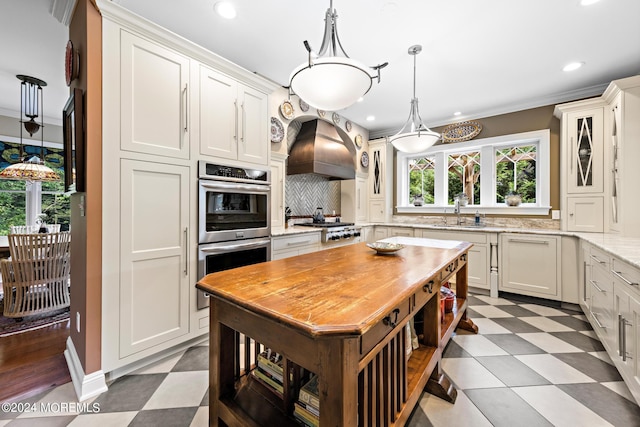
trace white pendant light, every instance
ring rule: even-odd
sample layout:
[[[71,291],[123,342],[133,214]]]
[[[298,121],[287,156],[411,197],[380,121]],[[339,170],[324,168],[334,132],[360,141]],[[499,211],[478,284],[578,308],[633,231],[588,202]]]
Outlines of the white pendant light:
[[[416,85],[416,55],[422,51],[422,46],[418,45],[413,45],[408,49],[408,53],[414,57],[413,94],[411,101],[411,107],[409,117],[402,129],[397,133],[389,138],[389,140],[395,148],[399,151],[407,153],[416,153],[424,151],[435,144],[441,137],[441,135],[432,131],[423,123],[419,113],[418,104],[418,100],[415,89]]]
[[[380,82],[380,69],[385,67],[387,62],[370,68],[348,57],[341,44],[337,32],[337,13],[333,7],[333,1],[331,0],[325,15],[325,27],[323,39],[320,49],[317,54],[313,52],[308,42],[304,41],[305,48],[308,52],[308,61],[295,68],[290,77],[290,89],[308,104],[316,108],[327,111],[335,111],[343,109],[355,103],[370,90],[374,77]],[[372,75],[369,70],[373,70],[378,74]]]

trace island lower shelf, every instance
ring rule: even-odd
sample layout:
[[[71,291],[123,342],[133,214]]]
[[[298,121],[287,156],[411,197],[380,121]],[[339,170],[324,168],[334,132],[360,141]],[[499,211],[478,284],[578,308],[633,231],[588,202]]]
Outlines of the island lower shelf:
[[[318,376],[319,415],[315,420],[318,424],[347,426],[404,425],[425,389],[450,401],[455,401],[455,391],[438,367],[444,347],[458,325],[474,331],[475,327],[466,317],[466,254],[466,250],[455,255],[455,269],[446,271],[449,278],[455,273],[458,298],[455,302],[453,311],[441,318],[439,291],[441,271],[437,271],[415,287],[412,294],[397,301],[396,308],[390,310],[363,334],[331,334],[311,336],[269,316],[248,309],[223,298],[212,298],[211,312],[210,371],[211,376],[210,405],[211,426],[221,421],[226,425],[299,425],[295,417],[300,389],[312,374]],[[284,356],[282,382],[270,387],[250,373],[258,367],[257,355],[268,348]],[[407,335],[407,325],[419,312],[424,320],[419,346],[407,357],[407,346],[412,338]],[[363,344],[368,333],[378,334],[381,323],[388,330],[372,348]]]

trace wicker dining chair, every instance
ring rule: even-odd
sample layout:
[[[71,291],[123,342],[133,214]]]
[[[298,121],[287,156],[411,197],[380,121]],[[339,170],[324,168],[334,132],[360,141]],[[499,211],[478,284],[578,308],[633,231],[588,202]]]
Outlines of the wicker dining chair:
[[[70,276],[70,232],[61,232],[59,233],[25,234],[9,234],[8,239],[11,258],[0,262],[4,297],[3,316],[16,318],[58,310],[70,306],[69,280]]]

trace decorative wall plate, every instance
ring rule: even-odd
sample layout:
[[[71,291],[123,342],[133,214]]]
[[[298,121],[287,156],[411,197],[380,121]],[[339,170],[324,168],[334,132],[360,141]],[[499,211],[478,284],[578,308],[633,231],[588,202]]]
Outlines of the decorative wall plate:
[[[270,137],[271,143],[278,143],[282,141],[284,137],[284,129],[283,125],[279,119],[275,117],[271,117]]]
[[[334,112],[332,115],[332,119],[335,124],[338,125],[340,123],[341,119],[340,115],[338,113]]]
[[[361,155],[361,160],[360,158],[361,164],[365,168],[369,166],[369,157],[367,152],[365,150]]]
[[[282,115],[284,118],[289,120],[293,118],[294,116],[294,108],[290,101],[284,101],[280,106],[280,111]]]
[[[350,132],[352,129],[352,124],[348,119],[345,123],[345,128],[347,132]]]
[[[452,124],[445,127],[442,133],[443,142],[461,142],[470,140],[477,136],[482,131],[482,126],[479,122],[473,121],[467,121],[463,122]]]
[[[77,78],[79,69],[79,55],[74,49],[73,44],[70,39],[67,43],[65,53],[65,77],[66,85],[69,86],[73,80]]]
[[[306,112],[309,110],[309,106],[304,100],[300,99],[299,101],[299,105],[302,112]]]
[[[359,133],[354,139],[355,144],[358,149],[360,149],[362,146],[362,137]]]
[[[324,118],[326,113],[324,110],[322,110],[318,109],[317,112],[319,117],[320,117]]]

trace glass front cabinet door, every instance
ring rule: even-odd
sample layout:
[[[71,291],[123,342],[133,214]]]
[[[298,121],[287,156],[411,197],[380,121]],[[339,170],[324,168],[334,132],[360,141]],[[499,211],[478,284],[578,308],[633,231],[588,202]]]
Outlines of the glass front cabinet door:
[[[568,162],[567,191],[570,194],[599,193],[603,192],[603,108],[595,108],[584,112],[569,113],[568,118]]]

